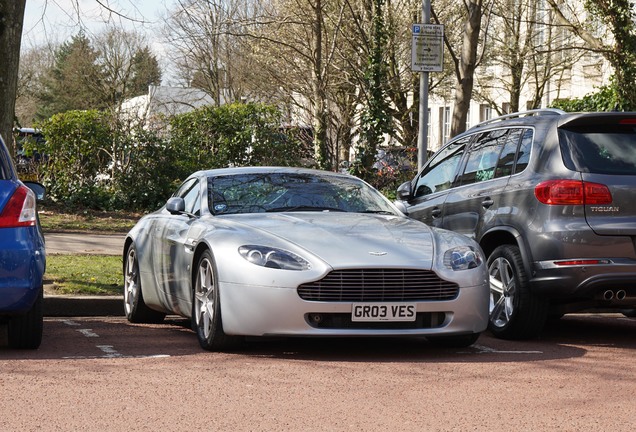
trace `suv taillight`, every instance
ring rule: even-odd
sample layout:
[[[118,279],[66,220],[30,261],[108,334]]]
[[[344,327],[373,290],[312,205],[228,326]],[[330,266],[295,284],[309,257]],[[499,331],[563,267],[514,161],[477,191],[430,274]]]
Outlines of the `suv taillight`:
[[[36,223],[36,199],[35,195],[30,189],[22,185],[17,188],[0,214],[0,228],[10,228],[28,226],[34,226]]]
[[[550,180],[538,184],[535,188],[535,196],[541,203],[549,205],[604,205],[611,204],[612,200],[612,196],[607,186],[602,184],[572,180]]]

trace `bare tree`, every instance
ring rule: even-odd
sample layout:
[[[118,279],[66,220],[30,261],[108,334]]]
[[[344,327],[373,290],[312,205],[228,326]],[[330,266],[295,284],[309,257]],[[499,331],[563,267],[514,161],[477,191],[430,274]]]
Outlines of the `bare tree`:
[[[455,64],[456,84],[454,106],[450,134],[453,136],[465,131],[467,116],[474,86],[474,76],[478,58],[478,49],[484,5],[484,0],[464,0],[465,15],[464,26],[461,45],[461,50],[459,56],[449,43],[446,43]]]
[[[554,13],[555,21],[569,31],[579,39],[586,50],[600,54],[607,60],[614,70],[613,83],[617,97],[616,103],[617,107],[627,110],[636,110],[636,89],[633,84],[636,79],[636,27],[634,5],[631,0],[597,0],[584,2],[567,0],[547,0]],[[581,5],[586,9],[581,11]]]
[[[574,46],[561,27],[553,24],[551,11],[534,0],[499,0],[494,2],[489,24],[491,29],[488,39],[488,56],[484,56],[483,67],[478,76],[478,99],[485,101],[500,114],[507,112],[515,112],[528,108],[540,108],[547,87],[555,78],[571,68],[574,63],[580,59],[582,52]],[[521,96],[524,90],[530,92],[531,96],[527,101],[527,107],[521,107]],[[507,95],[505,108],[496,102],[503,95]]]
[[[169,54],[183,82],[187,85],[202,89],[212,97],[218,106],[226,102],[240,101],[242,97],[249,97],[250,88],[244,82],[252,74],[249,62],[250,50],[236,34],[242,34],[242,24],[246,18],[244,14],[250,10],[248,2],[230,0],[226,1],[209,0],[205,1],[189,0],[179,0],[170,13],[165,22],[164,37],[172,49]]]
[[[94,89],[100,93],[100,99],[107,101],[108,106],[116,108],[127,98],[138,95],[137,93],[140,89],[135,88],[136,82],[141,79],[149,84],[158,85],[161,81],[161,73],[156,62],[145,68],[139,66],[142,60],[139,55],[147,52],[147,42],[145,37],[139,33],[132,31],[127,31],[114,27],[96,35],[93,39],[93,45],[98,54],[97,62],[102,72],[102,85]],[[147,92],[148,84],[142,91]],[[139,77],[144,74],[149,76]]]
[[[40,96],[43,92],[43,78],[46,72],[52,68],[54,64],[54,54],[55,48],[47,45],[32,48],[22,54],[20,61],[18,81],[16,97],[15,120],[18,126],[31,126],[36,119],[36,116],[41,102]]]

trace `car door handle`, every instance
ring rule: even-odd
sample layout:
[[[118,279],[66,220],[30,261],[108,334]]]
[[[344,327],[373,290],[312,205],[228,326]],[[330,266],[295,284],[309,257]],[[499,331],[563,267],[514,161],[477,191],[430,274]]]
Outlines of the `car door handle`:
[[[488,208],[492,206],[494,204],[494,200],[490,198],[489,198],[482,200],[482,205],[484,208]]]
[[[441,209],[436,207],[432,209],[431,214],[432,217],[435,218],[439,217],[442,213],[442,211]]]

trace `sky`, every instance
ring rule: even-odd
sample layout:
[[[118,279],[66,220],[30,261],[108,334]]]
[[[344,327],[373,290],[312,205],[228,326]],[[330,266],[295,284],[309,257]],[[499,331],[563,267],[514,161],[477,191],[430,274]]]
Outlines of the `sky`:
[[[24,20],[22,44],[23,50],[51,43],[62,43],[79,32],[81,22],[88,33],[98,33],[107,23],[120,25],[127,29],[135,29],[146,33],[151,44],[155,38],[154,30],[161,21],[161,17],[176,0],[27,0]],[[110,7],[122,16],[110,12],[99,3]]]

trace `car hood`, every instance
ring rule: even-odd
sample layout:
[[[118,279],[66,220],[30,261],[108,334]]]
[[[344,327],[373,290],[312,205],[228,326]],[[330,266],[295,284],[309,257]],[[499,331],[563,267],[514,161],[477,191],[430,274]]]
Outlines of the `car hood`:
[[[404,217],[369,214],[330,212],[296,212],[288,213],[240,215],[240,223],[268,233],[302,248],[323,260],[334,268],[347,268],[365,266],[371,266],[432,268],[432,261],[434,254],[434,233],[427,225]]]

